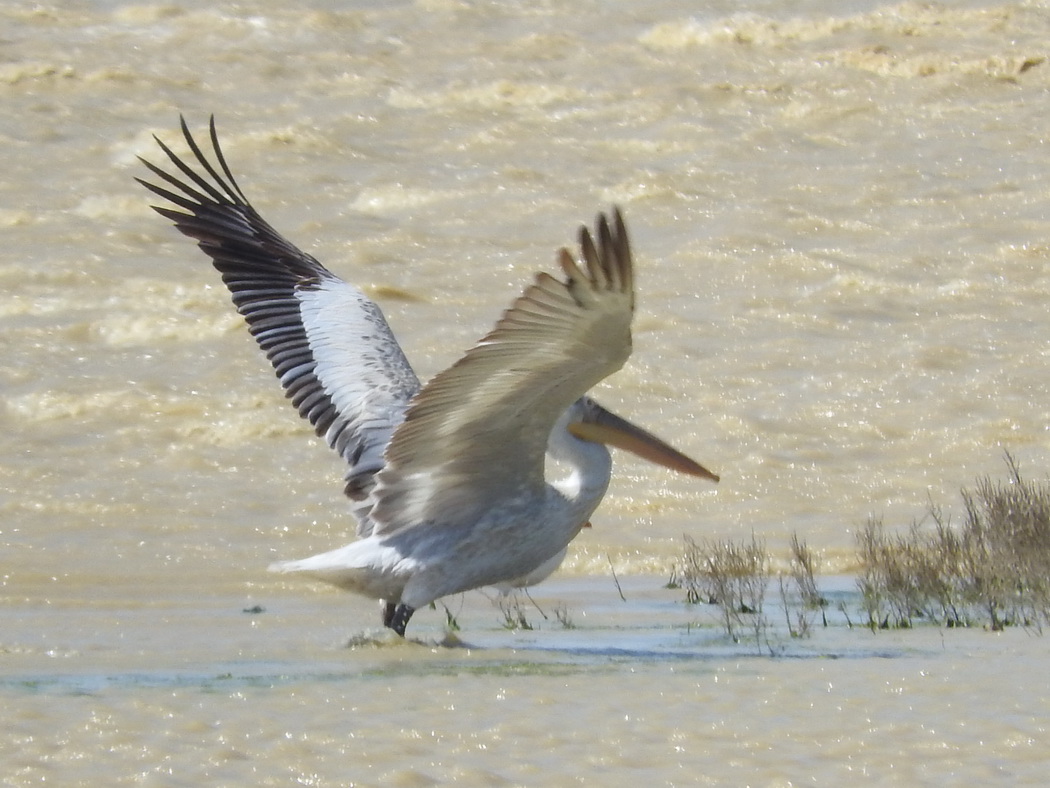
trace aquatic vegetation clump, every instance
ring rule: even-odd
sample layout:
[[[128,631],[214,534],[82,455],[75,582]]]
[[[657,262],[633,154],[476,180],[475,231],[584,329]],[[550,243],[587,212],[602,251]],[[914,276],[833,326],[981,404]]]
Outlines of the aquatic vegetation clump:
[[[790,542],[789,574],[780,574],[778,579],[780,595],[789,634],[794,638],[810,636],[814,619],[819,611],[823,627],[828,627],[826,611],[829,602],[818,590],[816,579],[819,567],[819,558],[803,539],[799,537],[797,533],[793,533]]]
[[[687,601],[693,603],[706,602],[720,607],[723,627],[731,639],[738,642],[744,630],[754,636],[756,642],[761,642],[769,624],[763,615],[763,607],[770,574],[770,559],[763,542],[752,534],[750,541],[737,543],[730,541],[705,541],[699,544],[687,535],[683,570],[673,581],[685,589]]]
[[[870,628],[911,627],[917,618],[928,619],[949,627],[982,624],[995,631],[1014,624],[1040,630],[1050,621],[1050,482],[1034,483],[1023,478],[1013,457],[1006,455],[1010,478],[1004,482],[980,478],[972,490],[962,489],[965,517],[960,526],[955,528],[932,502],[925,517],[903,534],[887,535],[880,518],[870,518],[857,537],[861,569],[858,584]]]

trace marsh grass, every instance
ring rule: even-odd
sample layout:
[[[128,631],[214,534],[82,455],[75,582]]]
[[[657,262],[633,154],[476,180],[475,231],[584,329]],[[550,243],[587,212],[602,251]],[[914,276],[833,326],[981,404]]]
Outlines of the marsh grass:
[[[556,619],[563,629],[576,629],[575,623],[571,616],[569,609],[565,604],[559,603],[554,606],[552,612]]]
[[[745,631],[760,646],[764,640],[768,644],[768,622],[762,612],[769,580],[770,559],[763,542],[752,533],[751,540],[738,543],[730,541],[706,541],[699,544],[687,535],[683,570],[671,579],[685,589],[687,601],[692,603],[705,602],[719,606],[723,627],[730,638],[738,643]]]
[[[954,525],[931,500],[923,517],[904,531],[889,532],[880,518],[871,517],[857,533],[858,583],[862,612],[870,629],[911,628],[922,621],[952,627],[984,626],[994,631],[1017,625],[1040,632],[1050,623],[1050,481],[1039,484],[1024,479],[1013,457],[1005,455],[1009,476],[1004,482],[981,477],[972,489],[963,489],[964,518]],[[753,535],[749,541],[696,541],[686,535],[682,564],[673,571],[667,587],[684,589],[687,602],[717,604],[726,634],[737,642],[743,633],[769,645],[768,623],[762,612],[772,563],[763,543]],[[791,538],[787,571],[778,574],[778,588],[790,637],[809,637],[818,616],[826,628],[828,603],[818,590],[819,558],[796,533]],[[844,602],[837,606],[848,626],[854,626]]]
[[[515,593],[497,599],[497,604],[502,617],[502,626],[509,630],[534,630],[533,626],[526,614],[526,609],[521,600],[521,596]]]
[[[819,612],[823,628],[828,626],[826,611],[828,602],[818,591],[816,580],[819,564],[819,558],[797,534],[793,533],[790,542],[790,559],[789,572],[778,576],[779,592],[789,633],[794,638],[810,636],[813,623]]]
[[[719,608],[721,625],[728,637],[738,643],[744,636],[760,647],[764,646],[774,651],[771,635],[772,627],[765,614],[766,593],[770,585],[772,560],[764,542],[752,534],[751,539],[739,542],[727,541],[698,542],[687,536],[682,568],[673,571],[667,587],[685,589],[687,602],[713,604]],[[788,571],[778,575],[778,586],[789,634],[793,638],[809,636],[818,614],[823,626],[827,626],[826,609],[828,602],[819,592],[816,579],[819,566],[819,558],[797,534],[793,534],[790,543],[790,562]]]
[[[558,602],[552,607],[550,616],[539,606],[526,589],[516,589],[509,594],[497,596],[492,602],[499,609],[501,625],[504,629],[515,631],[519,630],[528,631],[544,627],[537,619],[530,618],[529,609],[530,605],[544,622],[551,622],[551,616],[562,629],[575,629],[576,627],[567,604]]]
[[[858,581],[869,628],[912,627],[918,618],[933,621],[948,627],[984,625],[996,632],[1014,624],[1041,631],[1050,620],[1050,485],[1025,480],[1012,456],[1005,456],[1011,476],[1004,483],[981,477],[972,490],[962,489],[965,514],[962,524],[955,528],[931,501],[925,517],[904,533],[888,534],[879,518],[871,518],[857,535],[861,571]]]
[[[436,610],[439,602],[445,614],[445,631],[446,635],[453,635],[461,630],[456,614],[451,611],[444,601],[430,602],[430,610]],[[460,607],[462,610],[462,598],[460,598]]]

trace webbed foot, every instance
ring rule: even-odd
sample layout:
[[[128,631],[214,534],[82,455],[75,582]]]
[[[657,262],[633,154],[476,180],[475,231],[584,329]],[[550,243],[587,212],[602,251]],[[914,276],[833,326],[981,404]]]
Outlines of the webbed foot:
[[[403,603],[397,605],[389,622],[384,621],[385,625],[403,637],[408,623],[415,610],[415,609]],[[392,607],[392,603],[387,606]]]

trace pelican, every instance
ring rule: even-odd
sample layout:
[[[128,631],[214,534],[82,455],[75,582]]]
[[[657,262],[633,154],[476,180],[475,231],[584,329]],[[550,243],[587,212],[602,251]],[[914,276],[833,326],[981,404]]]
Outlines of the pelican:
[[[585,393],[623,365],[629,355],[635,297],[631,248],[620,210],[598,217],[595,232],[579,229],[580,260],[563,247],[557,257],[563,279],[541,272],[505,312],[492,330],[450,367],[422,387],[376,303],[276,232],[249,203],[225,161],[212,116],[209,134],[215,162],[203,153],[183,118],[180,127],[197,167],[193,167],[154,137],[176,172],[141,160],[164,185],[135,179],[170,205],[153,208],[198,244],[222,276],[234,302],[298,412],[348,465],[344,489],[357,522],[357,541],[329,552],[272,565],[274,572],[299,572],[380,601],[384,625],[402,636],[414,611],[445,596],[485,586],[514,587],[536,583],[558,566],[568,544],[586,524],[606,492],[611,472],[610,446],[623,448],[678,472],[717,481],[719,477],[649,433],[601,407]],[[565,477],[547,481],[545,467],[548,457],[567,470]]]

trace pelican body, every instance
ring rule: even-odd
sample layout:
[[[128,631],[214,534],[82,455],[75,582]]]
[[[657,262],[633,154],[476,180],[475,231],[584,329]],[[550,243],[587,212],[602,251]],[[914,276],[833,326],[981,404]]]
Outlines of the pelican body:
[[[563,247],[557,254],[563,280],[541,272],[502,316],[494,328],[452,366],[421,386],[376,303],[281,236],[255,211],[236,182],[220,148],[213,118],[209,128],[215,164],[205,155],[182,120],[182,131],[198,170],[156,139],[177,174],[142,160],[166,186],[138,180],[172,206],[153,206],[209,256],[296,409],[347,463],[345,491],[358,524],[356,542],[303,560],[277,562],[272,571],[299,572],[383,602],[383,623],[402,636],[415,610],[445,596],[484,586],[516,587],[538,583],[558,566],[568,544],[586,524],[606,492],[612,470],[608,445],[624,448],[677,471],[717,481],[717,476],[649,433],[602,408],[585,392],[621,367],[629,356],[634,305],[633,259],[620,210],[598,217],[594,234],[581,227],[579,261]],[[562,479],[546,479],[547,458],[568,471]]]

